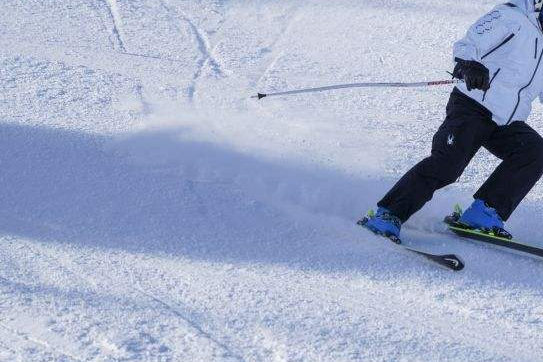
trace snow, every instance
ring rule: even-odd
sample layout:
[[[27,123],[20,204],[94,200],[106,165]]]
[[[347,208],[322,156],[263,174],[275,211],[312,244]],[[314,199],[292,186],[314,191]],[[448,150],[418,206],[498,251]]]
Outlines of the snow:
[[[355,89],[254,100],[249,96],[262,92],[366,81],[415,81],[445,79],[451,67],[451,46],[469,24],[498,2],[459,0],[274,1],[270,0],[100,0],[78,1],[2,0],[0,24],[0,361],[543,361],[542,261],[463,241],[447,234],[439,221],[457,201],[468,205],[472,194],[498,162],[482,150],[457,183],[439,192],[431,203],[404,226],[406,243],[433,252],[455,252],[466,262],[466,269],[455,274],[403,253],[354,225],[403,172],[428,153],[432,135],[441,123],[450,87],[423,89]],[[519,239],[542,247],[543,185],[537,184],[507,225]],[[543,109],[537,105],[529,123],[541,132]]]

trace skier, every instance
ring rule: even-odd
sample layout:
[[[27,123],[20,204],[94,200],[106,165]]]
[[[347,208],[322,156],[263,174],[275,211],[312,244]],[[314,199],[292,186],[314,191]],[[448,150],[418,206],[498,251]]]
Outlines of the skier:
[[[377,212],[368,214],[364,226],[377,234],[399,237],[401,226],[431,198],[436,190],[456,181],[481,146],[503,161],[474,195],[474,202],[460,217],[459,222],[468,227],[510,239],[511,235],[504,229],[504,223],[543,174],[543,138],[524,122],[531,112],[531,104],[538,95],[543,103],[543,14],[542,10],[543,0],[513,0],[496,7],[470,27],[465,37],[455,43],[453,49],[455,64],[453,77],[465,80],[453,90],[446,108],[446,118],[433,138],[431,155],[416,165],[402,177],[377,205]]]

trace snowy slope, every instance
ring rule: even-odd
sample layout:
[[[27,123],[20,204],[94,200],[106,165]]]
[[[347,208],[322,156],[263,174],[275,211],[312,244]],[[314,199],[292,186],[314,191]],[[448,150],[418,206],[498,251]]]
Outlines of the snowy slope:
[[[455,202],[468,203],[472,193],[498,162],[481,151],[458,183],[440,191],[429,205],[405,225],[405,237],[411,244],[436,252],[456,252],[468,265],[461,273],[451,273],[390,248],[353,224],[403,172],[429,152],[430,138],[442,120],[450,87],[418,90],[350,90],[257,100],[248,98],[257,92],[363,81],[413,81],[443,79],[451,66],[451,44],[481,14],[498,1],[444,0],[282,1],[202,0],[2,0],[0,10],[0,361],[543,361],[543,262],[461,241],[444,233],[440,220]],[[538,184],[507,225],[520,240],[542,246],[543,186]],[[543,132],[543,110],[538,104],[529,123]]]

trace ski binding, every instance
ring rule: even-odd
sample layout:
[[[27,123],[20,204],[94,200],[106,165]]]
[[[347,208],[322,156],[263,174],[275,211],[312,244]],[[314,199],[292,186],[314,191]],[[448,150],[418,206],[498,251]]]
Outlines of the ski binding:
[[[481,230],[472,228],[459,222],[462,213],[461,209],[457,204],[453,213],[445,217],[444,222],[450,231],[461,237],[470,239],[522,252],[532,255],[543,257],[543,249],[518,242],[514,240],[510,234],[506,232],[502,234],[493,230]]]

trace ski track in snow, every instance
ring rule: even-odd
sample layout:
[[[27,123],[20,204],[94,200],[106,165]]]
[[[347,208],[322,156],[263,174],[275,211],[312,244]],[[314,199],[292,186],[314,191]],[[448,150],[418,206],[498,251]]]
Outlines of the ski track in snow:
[[[177,316],[183,320],[202,337],[207,339],[213,343],[226,352],[225,356],[227,360],[231,356],[234,360],[239,361],[245,361],[242,357],[233,352],[228,346],[219,341],[214,337],[210,334],[202,329],[198,324],[189,318],[177,307],[164,300],[137,287],[136,286],[135,290],[155,301],[173,312]]]
[[[265,78],[268,72],[273,69],[275,65],[282,55],[282,52],[275,49],[277,44],[281,41],[290,30],[294,24],[298,22],[301,18],[298,12],[300,8],[296,8],[298,9],[291,10],[291,14],[288,21],[285,24],[285,25],[278,35],[272,43],[270,43],[269,49],[271,49],[270,56],[272,60],[267,64],[260,77],[254,82],[253,86],[259,86],[263,78]]]
[[[16,243],[18,250],[24,249],[26,251],[23,255],[19,254],[19,261],[22,262],[26,258],[30,259],[27,265],[28,265],[34,261],[46,262],[47,268],[42,271],[56,275],[61,274],[68,275],[67,278],[72,278],[79,279],[86,283],[90,284],[92,288],[97,289],[97,284],[68,269],[63,266],[63,262],[55,258],[51,258],[43,253],[38,252],[28,244],[21,240],[19,241],[11,241],[5,240],[5,246],[15,246]],[[63,350],[62,346],[70,345],[67,339],[63,340],[61,345],[53,345],[42,338],[35,337],[32,332],[23,332],[6,325],[2,325],[3,328],[19,338],[36,344],[54,353],[69,357],[73,360],[82,361],[87,359],[70,352]],[[92,317],[87,314],[86,318]],[[8,281],[5,277],[3,281]],[[17,255],[15,252],[13,255]]]
[[[127,52],[127,48],[125,44],[124,37],[122,31],[122,20],[116,0],[105,0],[113,25],[112,26],[112,35],[117,41],[117,45],[120,51],[125,53]]]
[[[427,153],[432,132],[439,126],[449,89],[375,91],[353,90],[252,101],[245,96],[260,91],[338,81],[411,81],[440,77],[450,66],[450,46],[469,24],[498,1],[442,0],[301,2],[268,0],[238,1],[98,0],[82,3],[5,0],[0,18],[0,152],[0,232],[0,361],[418,361],[543,362],[542,262],[470,243],[443,233],[439,220],[455,201],[469,202],[471,193],[497,163],[487,152],[477,156],[458,184],[445,189],[404,227],[406,243],[435,252],[454,252],[466,260],[467,268],[459,274],[445,271],[383,243],[352,223],[409,167]],[[540,182],[507,225],[523,240],[543,238],[539,225],[543,188]],[[536,105],[534,119],[543,118],[543,109]],[[543,132],[541,123],[531,124]]]
[[[1,323],[0,322],[0,327],[14,336],[23,340],[37,345],[45,349],[51,351],[55,355],[63,357],[67,357],[72,360],[79,361],[83,361],[79,357],[64,351],[58,347],[54,347],[50,345],[46,341],[35,338],[25,333],[18,331],[7,326]]]
[[[222,69],[219,63],[215,58],[214,54],[215,48],[211,46],[210,41],[204,31],[201,30],[188,16],[181,12],[172,10],[163,0],[159,0],[162,8],[166,10],[171,20],[174,21],[175,17],[173,14],[178,15],[180,20],[184,21],[188,26],[192,33],[198,49],[201,55],[199,60],[197,62],[197,69],[195,72],[191,83],[188,87],[188,98],[191,103],[194,99],[198,80],[202,75],[205,67],[210,66],[214,76],[224,76]]]
[[[130,291],[134,292],[168,310],[174,315],[183,321],[187,328],[193,330],[198,338],[204,339],[215,345],[218,349],[223,351],[224,360],[245,361],[242,357],[233,352],[229,347],[204,330],[199,324],[192,320],[178,307],[172,302],[167,301],[160,297],[138,286],[138,280],[134,281],[130,284],[120,284],[106,275],[103,275],[101,283],[106,282],[109,286],[113,286],[121,290]],[[62,273],[67,273],[89,285],[94,289],[99,291],[100,287],[95,281],[101,278],[99,276],[90,274],[90,270],[82,271],[77,271],[74,262],[66,255],[61,259],[43,252],[39,252],[23,241],[18,241],[17,243],[38,258],[47,260],[52,270],[57,268]],[[49,350],[72,358],[78,361],[85,360],[63,350],[57,346],[51,346],[47,342],[34,337],[28,334],[23,333],[1,324],[0,326],[17,336],[24,339],[37,344]],[[119,348],[112,345],[115,351]]]

